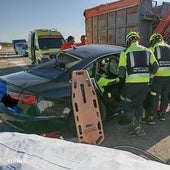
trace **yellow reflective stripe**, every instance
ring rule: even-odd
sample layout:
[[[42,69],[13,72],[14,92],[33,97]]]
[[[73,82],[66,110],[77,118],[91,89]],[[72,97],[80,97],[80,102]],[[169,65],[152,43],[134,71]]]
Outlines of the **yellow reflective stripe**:
[[[157,58],[158,61],[161,57],[161,53],[160,48],[158,45],[156,48]]]
[[[170,76],[170,67],[159,67],[159,68],[156,74],[154,75],[157,76]]]
[[[131,99],[127,98],[125,98],[121,95],[120,94],[120,99],[124,101],[129,102],[129,103],[132,102]]]
[[[132,74],[127,76],[126,78],[126,82],[134,82],[132,83],[139,82],[149,82],[150,81],[150,77],[149,73],[142,73],[138,74]]]
[[[121,95],[120,94],[120,99],[123,100],[125,100],[125,98]]]
[[[125,98],[125,101],[131,103],[132,102],[131,99],[127,98]]]
[[[154,78],[154,76],[156,75],[152,74],[151,73],[150,78]]]
[[[127,57],[125,52],[123,52],[125,51],[121,52],[118,66],[121,67],[121,66],[126,67],[126,57]]]
[[[147,64],[149,67],[150,57],[150,52],[148,51],[146,51],[147,59]]]
[[[150,91],[151,95],[156,96],[156,92],[151,91],[151,93]]]
[[[134,67],[135,65],[134,57],[134,53],[132,52],[130,52],[129,55],[130,55],[130,59],[131,67]]]

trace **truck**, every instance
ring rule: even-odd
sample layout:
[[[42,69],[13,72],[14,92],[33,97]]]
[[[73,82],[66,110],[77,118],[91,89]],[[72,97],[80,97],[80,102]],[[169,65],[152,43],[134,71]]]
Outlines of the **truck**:
[[[162,5],[158,5],[157,1],[153,0],[121,0],[114,2],[110,3],[102,4],[93,8],[85,9],[83,14],[85,18],[85,30],[87,38],[89,43],[110,44],[125,46],[126,48],[126,42],[125,37],[129,31],[135,31],[139,32],[141,37],[140,42],[141,45],[148,46],[149,38],[153,33],[159,33],[163,35],[165,41],[170,42],[170,2],[162,2]]]
[[[14,50],[17,55],[22,56],[28,56],[27,45],[26,39],[14,39],[16,40],[12,40]]]
[[[40,64],[44,62],[48,61],[53,58],[55,58],[57,53],[60,49],[62,45],[65,41],[63,36],[61,32],[56,29],[35,29],[35,30],[30,32],[28,36],[28,55],[31,60],[32,60],[32,64]]]

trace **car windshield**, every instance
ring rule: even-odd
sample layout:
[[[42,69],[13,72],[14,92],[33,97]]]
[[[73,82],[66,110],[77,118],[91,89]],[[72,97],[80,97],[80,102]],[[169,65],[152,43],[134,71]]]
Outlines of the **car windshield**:
[[[26,44],[18,43],[16,44],[16,48],[21,49],[26,49]]]
[[[60,48],[63,43],[64,43],[64,39],[61,37],[53,37],[49,38],[50,37],[46,38],[39,38],[38,40],[39,44],[39,48],[43,50],[44,49],[45,49]]]

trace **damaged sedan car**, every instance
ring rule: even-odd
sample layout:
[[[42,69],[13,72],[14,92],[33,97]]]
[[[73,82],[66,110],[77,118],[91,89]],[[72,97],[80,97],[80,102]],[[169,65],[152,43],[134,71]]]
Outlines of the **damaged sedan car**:
[[[73,70],[87,70],[97,92],[101,116],[103,121],[106,119],[110,105],[103,92],[97,83],[97,66],[100,64],[105,72],[106,71],[115,78],[116,74],[118,59],[120,52],[125,49],[119,46],[107,45],[99,45],[91,44],[58,52],[55,58],[49,61],[36,66],[28,70],[6,75],[0,77],[0,119],[4,122],[20,130],[37,133],[50,129],[54,131],[63,127],[68,127],[69,130],[74,128],[74,119],[71,101],[71,75]],[[114,112],[114,106],[110,109]]]

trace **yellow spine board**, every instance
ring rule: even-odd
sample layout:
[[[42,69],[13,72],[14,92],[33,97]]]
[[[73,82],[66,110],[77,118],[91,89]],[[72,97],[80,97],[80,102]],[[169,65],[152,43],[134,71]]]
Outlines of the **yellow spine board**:
[[[86,70],[76,70],[72,72],[72,103],[75,121],[77,132],[79,142],[92,144],[99,145],[103,142],[104,138],[104,134],[99,107],[98,102],[97,96],[90,78]]]

